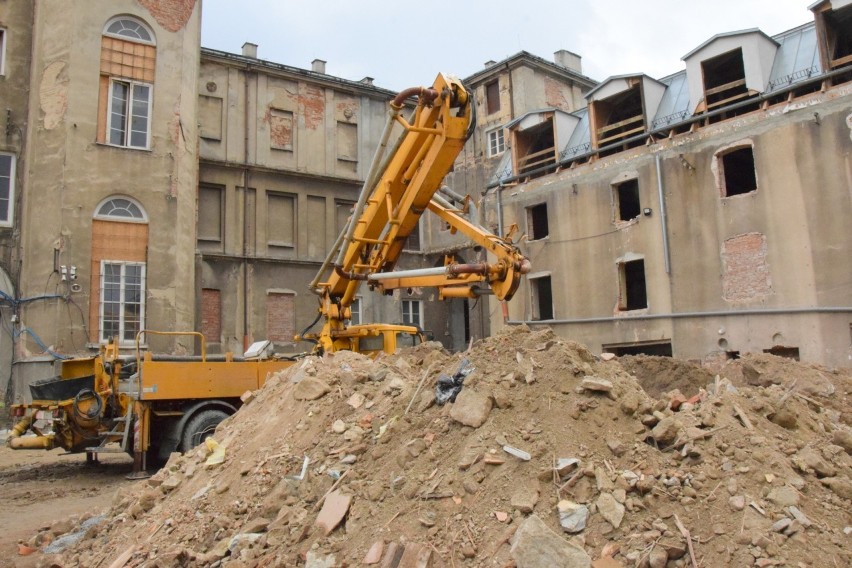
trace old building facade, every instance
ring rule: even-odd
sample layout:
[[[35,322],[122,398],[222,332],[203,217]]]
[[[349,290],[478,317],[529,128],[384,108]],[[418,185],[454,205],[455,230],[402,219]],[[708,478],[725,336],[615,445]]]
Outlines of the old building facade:
[[[14,101],[7,119],[6,155],[12,155],[16,164],[8,192],[15,209],[11,231],[11,250],[1,259],[11,284],[3,303],[4,328],[14,339],[13,361],[3,360],[3,368],[11,367],[18,397],[27,379],[49,377],[54,358],[89,352],[113,337],[131,349],[139,329],[191,330],[194,326],[194,255],[198,156],[196,117],[200,7],[194,0],[152,1],[147,0],[37,1],[3,2],[4,44],[10,55],[3,82],[4,100]],[[193,349],[192,338],[173,339],[143,338],[151,347],[180,351]]]
[[[769,352],[830,365],[849,365],[852,358],[852,266],[848,261],[852,237],[845,225],[852,214],[852,175],[849,168],[852,124],[851,7],[848,2],[825,1],[812,5],[816,20],[772,38],[755,29],[716,35],[683,57],[686,69],[659,80],[640,74],[611,77],[586,94],[587,108],[573,113],[532,112],[509,125],[505,134],[513,150],[491,180],[485,205],[488,219],[503,226],[516,222],[526,234],[524,245],[534,267],[521,298],[510,304],[506,323],[548,324],[558,333],[589,345],[594,350],[679,356],[699,360],[724,360],[745,352]],[[529,167],[529,156],[540,151],[541,124],[548,124],[548,162],[535,155],[536,167]],[[492,328],[505,323],[495,316]]]

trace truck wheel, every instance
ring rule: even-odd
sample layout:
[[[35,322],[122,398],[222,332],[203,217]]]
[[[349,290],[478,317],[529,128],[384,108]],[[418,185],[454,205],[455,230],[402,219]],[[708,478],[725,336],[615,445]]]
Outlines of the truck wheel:
[[[217,425],[229,416],[223,411],[210,409],[200,412],[188,421],[183,432],[181,446],[182,451],[187,452],[204,441],[208,437],[212,435]]]

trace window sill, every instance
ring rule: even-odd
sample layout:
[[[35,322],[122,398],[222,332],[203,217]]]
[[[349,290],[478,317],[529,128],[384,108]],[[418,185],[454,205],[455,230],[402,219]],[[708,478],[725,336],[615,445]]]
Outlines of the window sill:
[[[292,153],[293,149],[292,145],[287,145],[289,146],[270,146],[270,149],[279,152],[285,152]]]
[[[337,159],[338,161],[350,163],[357,163],[359,159],[355,158],[345,157],[338,156]]]
[[[124,146],[116,145],[104,142],[95,142],[96,145],[101,147],[118,149],[127,150],[138,151],[152,153],[152,149],[149,147],[141,148],[143,147]]]

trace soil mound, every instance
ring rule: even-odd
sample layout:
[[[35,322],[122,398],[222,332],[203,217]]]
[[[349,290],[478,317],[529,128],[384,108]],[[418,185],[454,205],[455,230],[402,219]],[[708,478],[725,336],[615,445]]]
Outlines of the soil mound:
[[[752,386],[686,363],[643,357],[604,361],[580,344],[558,338],[550,332],[517,327],[473,345],[468,352],[451,355],[429,344],[374,361],[353,352],[307,358],[269,381],[245,407],[218,427],[213,442],[169,461],[164,469],[129,493],[117,494],[112,510],[71,549],[44,558],[46,566],[215,566],[250,566],[521,567],[849,566],[852,561],[852,434],[849,424],[850,372],[821,370],[793,362],[743,358],[736,369],[748,363],[766,380]],[[435,388],[441,374],[464,379],[455,401],[436,405]],[[225,448],[222,464],[209,462]],[[683,396],[663,395],[678,387]]]

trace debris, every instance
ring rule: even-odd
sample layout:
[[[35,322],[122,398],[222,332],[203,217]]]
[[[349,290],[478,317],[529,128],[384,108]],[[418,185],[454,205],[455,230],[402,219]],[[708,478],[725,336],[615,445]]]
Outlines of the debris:
[[[478,393],[473,388],[468,388],[458,394],[450,411],[450,417],[454,420],[464,425],[477,428],[483,425],[487,419],[492,408],[492,402],[491,398],[483,394]]]
[[[747,415],[743,411],[739,406],[733,404],[733,408],[735,411],[737,416],[743,424],[747,429],[752,430],[753,426]]]
[[[325,497],[322,508],[314,524],[321,528],[326,537],[338,526],[348,512],[352,497],[348,495],[343,494],[338,491],[333,491]]]
[[[581,381],[580,387],[586,390],[596,392],[611,393],[613,389],[613,385],[611,381],[594,377],[586,377]]]
[[[467,358],[461,360],[456,371],[452,376],[441,374],[438,379],[435,394],[435,400],[438,405],[443,405],[448,402],[455,402],[457,396],[462,389],[463,384],[466,377],[475,370]]]
[[[616,529],[621,525],[625,512],[625,507],[615,499],[611,493],[601,493],[595,504],[600,514]]]
[[[531,461],[531,456],[528,452],[506,445],[504,445],[502,449],[506,452],[524,461]]]
[[[297,383],[293,391],[293,395],[296,400],[315,400],[324,396],[332,390],[330,385],[323,381],[315,377],[306,377]]]
[[[384,549],[385,544],[383,540],[378,540],[371,546],[367,553],[362,561],[363,564],[368,565],[378,564],[381,560]]]
[[[205,444],[209,455],[204,463],[206,467],[222,464],[225,459],[225,447],[217,442],[216,440],[211,437],[205,438]],[[169,480],[167,479],[163,485],[166,485]],[[168,479],[175,478],[173,477]]]
[[[568,541],[550,529],[537,515],[533,514],[522,523],[513,537],[510,553],[518,568],[552,568],[557,566],[561,568],[591,568],[591,559],[582,548]]]
[[[558,510],[560,524],[565,532],[572,533],[578,533],[584,531],[589,515],[589,510],[586,506],[567,500],[561,500],[557,505],[557,512]]]

